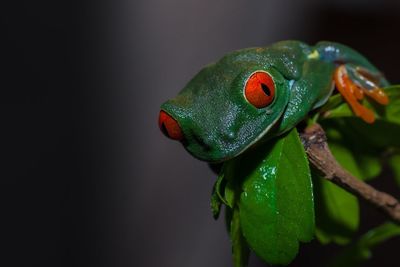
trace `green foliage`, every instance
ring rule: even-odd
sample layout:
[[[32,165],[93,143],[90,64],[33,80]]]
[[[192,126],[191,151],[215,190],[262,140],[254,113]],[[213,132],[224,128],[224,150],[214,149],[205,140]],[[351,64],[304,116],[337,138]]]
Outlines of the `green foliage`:
[[[375,149],[380,150],[386,149],[392,147],[400,147],[400,119],[400,86],[392,86],[384,89],[389,97],[390,103],[386,106],[378,105],[366,99],[363,104],[374,111],[376,116],[376,121],[372,124],[368,124],[355,117],[348,105],[343,103],[331,110],[325,112],[324,118],[321,122],[323,126],[327,123],[335,123],[343,129],[347,129],[346,134],[351,137],[351,141],[358,141],[358,144],[351,144],[350,147],[368,144],[371,150]],[[336,98],[339,96],[335,96],[331,98]]]
[[[334,261],[328,266],[332,267],[353,266],[361,266],[362,262],[369,259],[372,255],[372,249],[382,243],[396,236],[400,236],[400,226],[396,225],[392,223],[386,223],[369,231],[365,234],[357,241],[346,248],[339,256],[335,257]]]
[[[211,197],[211,208],[214,219],[218,219],[220,212],[222,202],[220,197],[218,196],[217,191],[217,184],[219,183],[216,183],[213,188],[212,194]]]
[[[240,220],[240,215],[238,207],[235,207],[233,210],[229,209],[232,213],[232,218],[231,216],[230,223],[229,232],[231,240],[232,246],[233,261],[235,267],[243,267],[247,266],[248,261],[250,253],[250,251],[246,241],[243,236]]]
[[[385,93],[387,94],[390,100],[389,105],[385,106],[379,105],[374,102],[369,100],[369,98],[364,98],[363,105],[373,110],[377,116],[377,120],[384,120],[393,123],[400,124],[400,85],[395,85],[384,88]],[[322,109],[326,111],[325,118],[351,117],[355,117],[353,113],[348,105],[342,101],[337,101],[342,98],[339,94],[331,97],[326,106],[329,106],[329,110],[325,107]]]
[[[239,200],[240,216],[244,236],[256,254],[270,264],[287,264],[294,258],[298,251],[298,241],[306,242],[311,240],[314,234],[314,215],[311,178],[307,158],[295,128],[286,136],[276,142],[269,153],[264,151],[260,155],[263,159],[260,165],[252,171],[243,184],[243,191]]]
[[[388,148],[398,147],[400,132],[400,86],[394,86],[384,89],[391,99],[389,106],[383,107],[364,100],[364,104],[375,111],[377,121],[373,124],[368,124],[355,117],[348,105],[342,101],[340,95],[333,96],[321,110],[324,115],[320,122],[327,135],[330,149],[341,166],[356,177],[367,180],[378,176],[382,169],[381,158]],[[313,180],[316,200],[316,219],[317,229],[316,234],[321,243],[334,242],[338,244],[345,244],[349,242],[358,228],[359,216],[358,200],[350,194],[330,183],[317,178]],[[396,176],[400,178],[400,156],[392,156],[390,162]]]
[[[340,164],[345,169],[358,178],[366,180],[372,179],[378,176],[382,170],[380,159],[383,152],[382,148],[373,147],[365,144],[369,144],[365,138],[366,134],[360,135],[360,127],[369,126],[358,118],[338,118],[336,119],[325,119],[320,122],[327,135],[328,143],[332,153]]]
[[[299,242],[306,242],[312,239],[314,232],[321,243],[326,244],[331,242],[341,245],[346,245],[344,252],[334,259],[332,266],[356,266],[371,256],[371,249],[390,238],[400,234],[400,226],[388,223],[370,231],[355,242],[353,240],[359,226],[359,205],[356,197],[334,184],[323,179],[313,172],[313,186],[307,158],[295,128],[290,133],[253,148],[238,157],[224,163],[222,170],[214,187],[211,202],[213,214],[216,219],[223,203],[226,207],[226,221],[232,244],[234,267],[246,267],[250,249],[268,263],[285,265],[291,262],[298,252]],[[400,86],[394,86],[384,89],[391,99],[389,105],[384,107],[364,100],[365,105],[374,110],[376,117],[375,124],[368,124],[354,116],[347,104],[342,101],[339,95],[334,95],[315,117],[327,134],[329,147],[337,160],[344,168],[356,177],[367,180],[377,177],[382,172],[382,158],[386,158],[400,187]],[[315,197],[315,212],[316,218],[314,224],[314,201]]]
[[[341,166],[355,176],[361,179],[368,180],[377,177],[381,171],[381,165],[379,155],[376,150],[370,148],[363,143],[361,139],[351,133],[348,133],[348,129],[346,124],[341,125],[341,126],[336,123],[336,131],[341,132],[341,137],[336,139],[332,135],[332,128],[325,123],[325,126],[328,131],[327,136],[329,140],[329,146],[332,153]]]
[[[400,145],[400,93],[400,86],[392,86],[385,89],[390,99],[389,106],[380,106],[366,100],[363,104],[375,111],[376,119],[375,124],[368,124],[355,117],[348,105],[340,101],[341,95],[334,95],[322,109],[323,116],[320,122],[327,135],[329,147],[337,160],[343,167],[356,177],[367,180],[377,177],[381,173],[383,155],[390,154],[389,163],[400,186],[400,153],[398,153]],[[333,242],[339,244],[346,244],[351,240],[358,227],[359,215],[357,199],[348,193],[329,182],[316,178],[314,183],[316,202],[316,222],[317,226],[316,235],[322,244]],[[363,255],[369,255],[367,248],[372,243],[367,240],[372,234],[358,241],[357,246],[352,246],[352,254],[354,262],[341,263],[336,266],[351,266],[361,259]],[[379,227],[379,232],[370,232],[384,235],[385,231],[389,233],[392,226]],[[337,262],[348,258],[344,257]]]
[[[319,241],[324,244],[332,242],[342,245],[349,243],[358,229],[359,223],[359,207],[357,198],[353,195],[332,183],[320,177],[313,172],[313,178],[315,202],[316,214],[316,235]]]
[[[231,236],[235,266],[244,266],[243,262],[247,257],[246,249],[248,245],[260,258],[271,264],[288,264],[296,255],[298,251],[299,241],[306,242],[311,240],[314,235],[314,217],[313,196],[310,171],[308,165],[308,161],[296,129],[293,129],[289,134],[269,144],[265,144],[252,151],[225,163],[221,175],[226,183],[216,181],[219,185],[217,191],[224,193],[219,195],[227,206],[229,213],[227,217],[230,222],[228,226]]]

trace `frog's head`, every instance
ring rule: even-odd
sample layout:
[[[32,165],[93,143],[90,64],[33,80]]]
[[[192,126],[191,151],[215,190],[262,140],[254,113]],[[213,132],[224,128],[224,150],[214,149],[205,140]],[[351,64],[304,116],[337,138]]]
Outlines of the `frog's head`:
[[[202,160],[212,162],[220,162],[235,157],[262,138],[269,137],[271,128],[278,122],[288,103],[289,95],[289,81],[280,73],[266,62],[261,63],[255,48],[253,54],[251,50],[235,52],[224,57],[217,63],[207,66],[196,75],[176,97],[162,104],[159,119],[159,125],[162,131],[170,138],[181,141],[187,150],[194,156]]]

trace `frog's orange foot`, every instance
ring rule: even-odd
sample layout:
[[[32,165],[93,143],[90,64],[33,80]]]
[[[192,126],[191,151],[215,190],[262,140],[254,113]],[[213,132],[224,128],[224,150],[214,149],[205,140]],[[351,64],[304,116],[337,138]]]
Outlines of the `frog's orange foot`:
[[[354,71],[357,79],[354,81],[351,79],[349,74],[345,65],[341,65],[336,68],[334,75],[335,84],[338,90],[352,109],[356,116],[362,118],[365,122],[369,123],[373,123],[375,120],[375,116],[373,111],[363,106],[360,102],[364,97],[366,95],[380,104],[384,105],[388,104],[389,100],[387,96],[381,88],[377,86],[377,82],[373,75],[366,70],[361,68],[356,68]]]

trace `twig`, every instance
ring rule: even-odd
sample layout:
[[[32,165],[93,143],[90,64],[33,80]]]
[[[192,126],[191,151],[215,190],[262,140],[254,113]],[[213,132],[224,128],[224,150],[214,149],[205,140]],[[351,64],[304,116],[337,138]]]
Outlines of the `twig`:
[[[328,146],[325,133],[321,126],[317,124],[313,124],[305,129],[304,133],[301,136],[302,141],[311,164],[321,173],[324,178],[334,183],[371,204],[381,210],[395,222],[400,224],[400,204],[397,199],[387,193],[376,190],[376,189],[353,176],[341,167],[340,165],[333,156]]]

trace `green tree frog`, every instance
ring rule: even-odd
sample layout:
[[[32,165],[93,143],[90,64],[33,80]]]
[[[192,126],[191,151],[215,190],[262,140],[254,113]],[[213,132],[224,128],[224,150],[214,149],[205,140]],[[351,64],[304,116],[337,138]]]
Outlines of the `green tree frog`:
[[[218,61],[203,68],[183,89],[176,97],[162,104],[159,116],[159,126],[167,137],[181,141],[187,151],[197,158],[209,162],[222,162],[237,156],[259,141],[265,141],[289,131],[305,118],[309,112],[323,105],[331,95],[335,86],[352,109],[355,114],[370,124],[374,121],[374,113],[359,102],[365,95],[383,105],[388,104],[388,98],[380,88],[387,86],[388,82],[378,70],[361,54],[342,44],[324,41],[311,46],[299,41],[282,41],[267,47],[251,48],[231,52]]]
[[[211,205],[214,216],[218,217],[222,203],[226,205],[226,220],[232,243],[233,260],[236,267],[246,267],[250,249],[269,264],[288,264],[296,256],[300,242],[308,242],[313,238],[315,229],[313,189],[307,157],[297,132],[296,125],[307,117],[310,112],[324,105],[332,94],[335,86],[355,114],[367,123],[373,123],[375,119],[373,111],[362,105],[361,101],[365,96],[382,105],[388,104],[389,99],[381,88],[389,84],[383,76],[365,57],[348,47],[337,43],[319,42],[314,47],[298,41],[283,41],[264,48],[250,48],[229,53],[217,62],[202,69],[176,97],[162,104],[159,116],[159,126],[167,137],[180,141],[193,156],[211,163],[223,163],[212,194]]]

